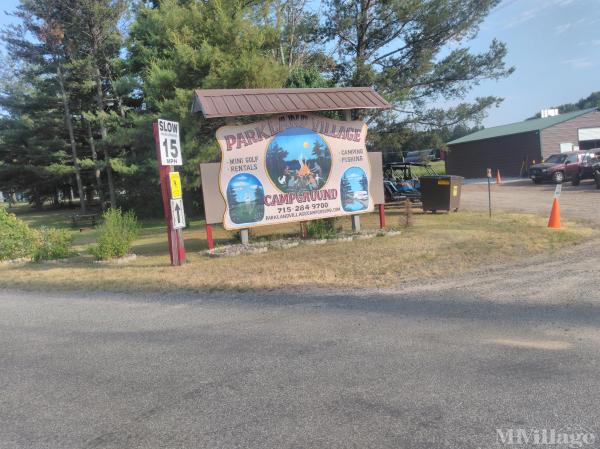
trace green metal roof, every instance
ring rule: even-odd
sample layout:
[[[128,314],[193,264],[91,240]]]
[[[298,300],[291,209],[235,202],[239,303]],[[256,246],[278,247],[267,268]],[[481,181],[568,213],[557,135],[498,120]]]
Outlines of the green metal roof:
[[[534,119],[524,121],[510,124],[487,128],[467,135],[447,143],[449,145],[459,144],[474,141],[509,135],[541,130],[572,119],[596,110],[598,108],[590,108],[588,109],[580,110],[551,117]]]

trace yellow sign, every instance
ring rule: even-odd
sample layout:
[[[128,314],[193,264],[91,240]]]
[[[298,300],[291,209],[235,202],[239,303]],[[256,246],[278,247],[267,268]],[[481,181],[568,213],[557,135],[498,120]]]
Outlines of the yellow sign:
[[[439,179],[437,182],[438,185],[450,185],[450,181],[447,179]]]
[[[169,172],[170,184],[171,198],[174,199],[179,199],[182,197],[182,193],[181,182],[179,172],[171,172],[170,174]]]

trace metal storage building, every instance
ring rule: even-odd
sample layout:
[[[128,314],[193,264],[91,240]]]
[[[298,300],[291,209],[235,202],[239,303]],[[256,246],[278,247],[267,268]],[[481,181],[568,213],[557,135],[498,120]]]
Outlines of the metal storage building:
[[[572,146],[578,146],[582,150],[600,147],[600,112],[597,107],[549,117],[536,119],[484,129],[447,143],[449,150],[446,160],[446,173],[472,178],[484,177],[487,169],[500,170],[503,176],[520,176],[523,167],[544,159],[551,154],[569,150]]]

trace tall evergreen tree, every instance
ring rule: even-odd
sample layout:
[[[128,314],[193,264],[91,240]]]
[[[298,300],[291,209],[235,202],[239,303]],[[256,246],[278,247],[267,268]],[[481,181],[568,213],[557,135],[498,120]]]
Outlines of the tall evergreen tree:
[[[111,206],[116,207],[117,203],[111,159],[108,127],[106,122],[108,109],[107,94],[115,97],[110,80],[111,68],[122,46],[122,40],[118,27],[118,23],[124,13],[125,5],[124,0],[71,0],[67,9],[69,19],[67,23],[67,31],[72,37],[76,46],[77,57],[83,58],[94,86],[94,97],[96,105],[95,119],[100,130],[101,140],[101,148],[103,152]],[[91,124],[86,123],[86,128],[90,126],[88,134],[93,153],[96,152],[91,129]]]
[[[503,43],[493,40],[488,50],[479,54],[473,54],[464,46],[449,50],[450,45],[461,43],[476,35],[479,25],[499,0],[326,0],[327,12],[324,34],[338,50],[338,67],[336,78],[340,84],[352,86],[373,86],[393,104],[394,110],[380,121],[381,125],[399,125],[414,124],[436,127],[479,119],[489,106],[500,103],[501,99],[493,96],[478,98],[472,103],[461,103],[455,107],[445,109],[433,107],[437,100],[461,100],[473,86],[485,79],[499,79],[511,73],[513,69],[506,67],[504,60],[507,50]]]
[[[54,81],[57,95],[62,103],[64,119],[80,201],[81,211],[86,212],[86,204],[73,122],[70,90],[67,84],[69,56],[73,43],[65,36],[64,15],[64,5],[58,0],[22,0],[14,15],[20,19],[21,23],[10,27],[3,33],[3,38],[7,44],[8,52],[12,58],[23,62],[22,70],[31,71]],[[26,72],[21,76],[28,76]]]

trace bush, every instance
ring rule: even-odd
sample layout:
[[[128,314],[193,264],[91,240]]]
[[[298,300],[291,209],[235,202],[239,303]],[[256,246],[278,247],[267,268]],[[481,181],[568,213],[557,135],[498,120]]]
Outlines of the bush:
[[[90,249],[90,253],[94,255],[99,260],[104,260],[112,258],[122,257],[129,253],[132,244],[139,234],[139,225],[136,217],[133,211],[124,212],[118,209],[110,209],[103,214],[103,225],[97,226],[98,234],[97,244]]]
[[[71,254],[71,247],[73,238],[71,233],[67,230],[63,229],[49,228],[44,227],[39,230],[37,244],[33,256],[34,260],[44,260],[59,259],[69,257]]]
[[[37,237],[36,232],[28,227],[26,223],[19,219],[13,214],[8,212],[2,207],[0,207],[0,260],[8,260],[32,256],[35,250]]]
[[[335,219],[320,219],[308,222],[307,229],[308,234],[311,238],[318,239],[322,239],[334,236],[337,232],[335,228]]]

